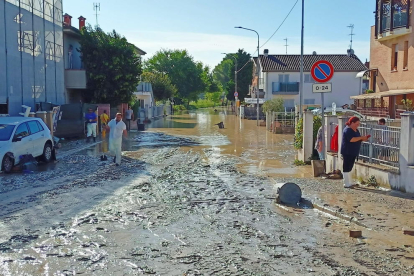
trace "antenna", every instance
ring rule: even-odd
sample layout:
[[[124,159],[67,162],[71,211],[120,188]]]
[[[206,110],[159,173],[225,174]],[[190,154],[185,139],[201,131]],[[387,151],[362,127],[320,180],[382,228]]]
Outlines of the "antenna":
[[[98,21],[98,11],[100,11],[100,3],[93,3],[93,8],[95,12],[96,20],[96,26],[99,26]]]
[[[288,43],[288,38],[287,38],[283,40],[287,42],[286,43],[284,46],[286,47],[286,56],[288,53],[288,46],[290,45],[286,44]]]
[[[352,50],[353,42],[353,37],[355,34],[353,32],[354,28],[354,24],[350,24],[349,26],[346,26],[351,29],[351,33],[349,35],[351,36],[350,45],[350,50]]]

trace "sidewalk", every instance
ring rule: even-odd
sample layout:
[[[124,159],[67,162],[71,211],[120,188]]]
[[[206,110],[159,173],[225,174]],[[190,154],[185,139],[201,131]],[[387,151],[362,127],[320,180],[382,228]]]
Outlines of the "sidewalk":
[[[349,230],[363,230],[363,241],[379,248],[379,250],[394,251],[397,256],[402,256],[412,261],[414,258],[414,236],[404,235],[403,230],[414,230],[414,195],[395,191],[389,191],[362,186],[357,187],[353,189],[347,189],[343,188],[342,180],[326,180],[318,178],[296,179],[275,179],[278,183],[283,182],[292,182],[298,184],[302,190],[302,197],[311,201],[315,209],[320,211],[327,216],[327,222],[326,227],[330,227],[331,223],[337,220],[344,222],[346,227],[341,227],[339,230],[333,227],[333,231],[342,231],[345,236]]]

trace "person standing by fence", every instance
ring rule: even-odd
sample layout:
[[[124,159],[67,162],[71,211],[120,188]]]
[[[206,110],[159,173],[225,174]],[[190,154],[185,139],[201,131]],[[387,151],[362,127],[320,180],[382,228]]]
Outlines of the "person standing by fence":
[[[322,125],[318,130],[316,138],[315,147],[315,148],[317,151],[319,156],[319,160],[326,160],[324,159],[323,144],[323,138]]]
[[[358,129],[360,125],[360,119],[354,116],[350,118],[346,124],[346,126],[343,131],[343,136],[341,146],[341,152],[343,159],[343,170],[344,188],[350,188],[353,186],[351,183],[349,174],[352,170],[356,160],[358,158],[362,141],[367,141],[370,137],[370,135],[366,136],[361,136],[361,135]]]

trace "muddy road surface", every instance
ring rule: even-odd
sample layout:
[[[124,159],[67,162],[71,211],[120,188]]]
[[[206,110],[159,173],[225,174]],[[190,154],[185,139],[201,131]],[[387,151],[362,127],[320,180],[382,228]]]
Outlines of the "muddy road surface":
[[[274,182],[266,174],[282,177],[303,178],[304,171],[291,166],[293,150],[289,136],[266,138],[267,132],[256,130],[251,122],[238,122],[234,116],[223,113],[202,112],[197,114],[181,115],[174,118],[155,122],[147,132],[132,133],[124,145],[123,164],[118,168],[109,160],[101,163],[98,155],[106,149],[105,143],[61,157],[58,163],[46,166],[33,174],[1,176],[0,193],[0,275],[261,275],[414,275],[413,267],[394,258],[386,252],[379,252],[367,240],[346,238],[344,232],[349,223],[332,220],[312,208],[311,204],[294,207],[284,207],[275,203]],[[237,124],[220,132],[214,124],[222,120],[226,125]]]

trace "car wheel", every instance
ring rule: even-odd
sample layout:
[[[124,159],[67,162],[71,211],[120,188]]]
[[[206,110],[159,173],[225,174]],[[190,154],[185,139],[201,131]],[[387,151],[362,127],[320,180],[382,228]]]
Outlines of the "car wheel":
[[[6,173],[10,173],[12,171],[14,164],[14,162],[12,158],[6,154],[3,159],[1,169]]]
[[[45,163],[49,163],[52,159],[53,155],[53,151],[52,146],[50,143],[46,143],[44,147],[42,158],[42,159]]]

